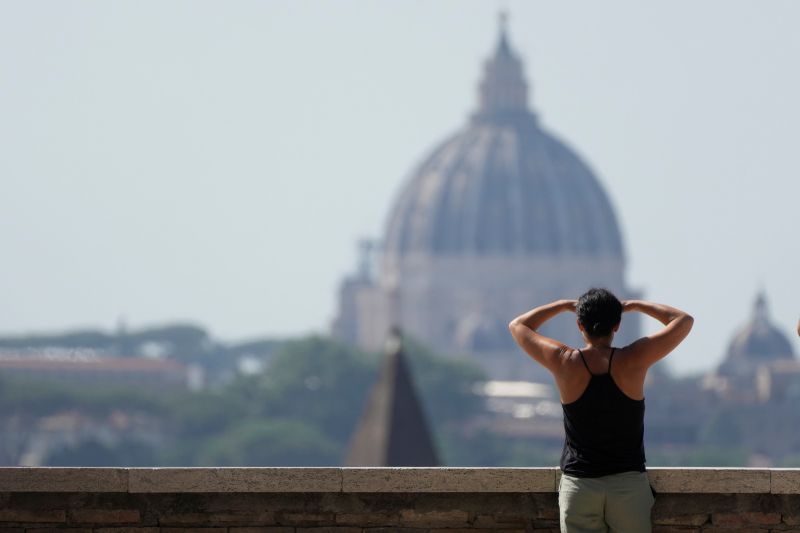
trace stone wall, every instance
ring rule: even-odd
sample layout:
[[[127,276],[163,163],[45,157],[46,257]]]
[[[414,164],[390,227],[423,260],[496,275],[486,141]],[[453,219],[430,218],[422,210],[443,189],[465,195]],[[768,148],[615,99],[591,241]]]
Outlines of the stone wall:
[[[366,468],[224,468],[180,469],[0,468],[0,533],[166,533],[271,533],[331,532],[350,533],[398,531],[455,533],[459,531],[558,532],[556,488],[559,474],[556,469]],[[649,476],[658,494],[653,514],[655,532],[800,532],[800,470],[728,469],[652,469]]]

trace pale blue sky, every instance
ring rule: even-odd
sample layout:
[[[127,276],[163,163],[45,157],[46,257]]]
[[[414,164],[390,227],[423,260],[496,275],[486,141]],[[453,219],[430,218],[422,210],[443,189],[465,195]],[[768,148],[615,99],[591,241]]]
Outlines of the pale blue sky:
[[[333,315],[338,281],[355,263],[355,241],[363,235],[380,236],[390,202],[411,168],[436,142],[463,124],[473,107],[481,64],[496,42],[496,11],[509,8],[512,43],[525,60],[533,104],[544,126],[568,142],[596,171],[613,201],[624,230],[631,284],[651,298],[684,307],[697,317],[695,332],[670,359],[678,372],[707,369],[718,362],[735,327],[747,319],[757,288],[766,288],[774,320],[789,336],[800,313],[798,229],[800,96],[800,3],[792,1],[538,2],[473,0],[192,2],[0,2],[0,250],[0,332],[14,333],[90,326],[112,328],[123,315],[131,328],[177,319],[203,323],[217,336],[228,340],[326,330]]]

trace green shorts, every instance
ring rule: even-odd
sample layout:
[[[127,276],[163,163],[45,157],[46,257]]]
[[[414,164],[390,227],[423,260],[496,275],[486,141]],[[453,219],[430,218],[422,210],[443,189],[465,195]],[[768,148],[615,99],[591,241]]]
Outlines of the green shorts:
[[[651,533],[651,509],[655,501],[645,472],[625,472],[617,474],[594,478],[579,478],[562,474],[559,489],[560,526],[562,533],[592,533],[596,532],[625,533]]]

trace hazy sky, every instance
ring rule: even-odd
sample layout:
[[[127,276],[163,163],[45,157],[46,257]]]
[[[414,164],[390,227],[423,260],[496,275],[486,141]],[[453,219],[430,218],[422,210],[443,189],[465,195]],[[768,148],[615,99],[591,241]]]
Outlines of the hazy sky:
[[[207,325],[215,336],[228,340],[326,330],[334,314],[338,280],[356,264],[355,242],[362,236],[380,236],[391,201],[413,165],[439,140],[463,125],[474,105],[481,65],[496,43],[496,11],[509,8],[511,41],[525,62],[533,105],[544,127],[565,140],[594,168],[611,198],[622,226],[629,260],[628,281],[651,298],[682,306],[697,317],[693,335],[669,360],[679,373],[709,368],[721,359],[733,330],[748,318],[757,289],[766,289],[774,321],[789,336],[800,313],[798,224],[800,199],[800,31],[800,1],[557,1],[551,2],[466,0],[360,1],[149,2],[140,0],[108,2],[0,2],[0,333],[16,333],[80,327],[113,328],[121,316],[131,328],[179,319]]]

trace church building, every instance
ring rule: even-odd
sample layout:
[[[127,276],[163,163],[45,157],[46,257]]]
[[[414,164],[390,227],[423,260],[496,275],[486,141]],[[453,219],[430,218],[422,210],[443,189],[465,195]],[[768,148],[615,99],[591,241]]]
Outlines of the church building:
[[[625,282],[626,258],[622,236],[611,201],[593,171],[569,146],[544,129],[529,105],[529,88],[520,59],[509,42],[505,19],[501,17],[498,42],[484,68],[478,91],[477,107],[462,127],[438,144],[414,167],[395,199],[381,241],[365,243],[360,269],[342,281],[333,332],[340,339],[368,350],[379,351],[393,325],[442,354],[474,358],[493,379],[536,378],[541,371],[516,348],[506,328],[511,319],[532,307],[558,298],[576,298],[591,286],[607,287],[622,299],[639,297]],[[565,342],[580,343],[574,316],[559,316],[542,331]],[[622,345],[640,336],[637,316],[625,316],[617,341]]]

